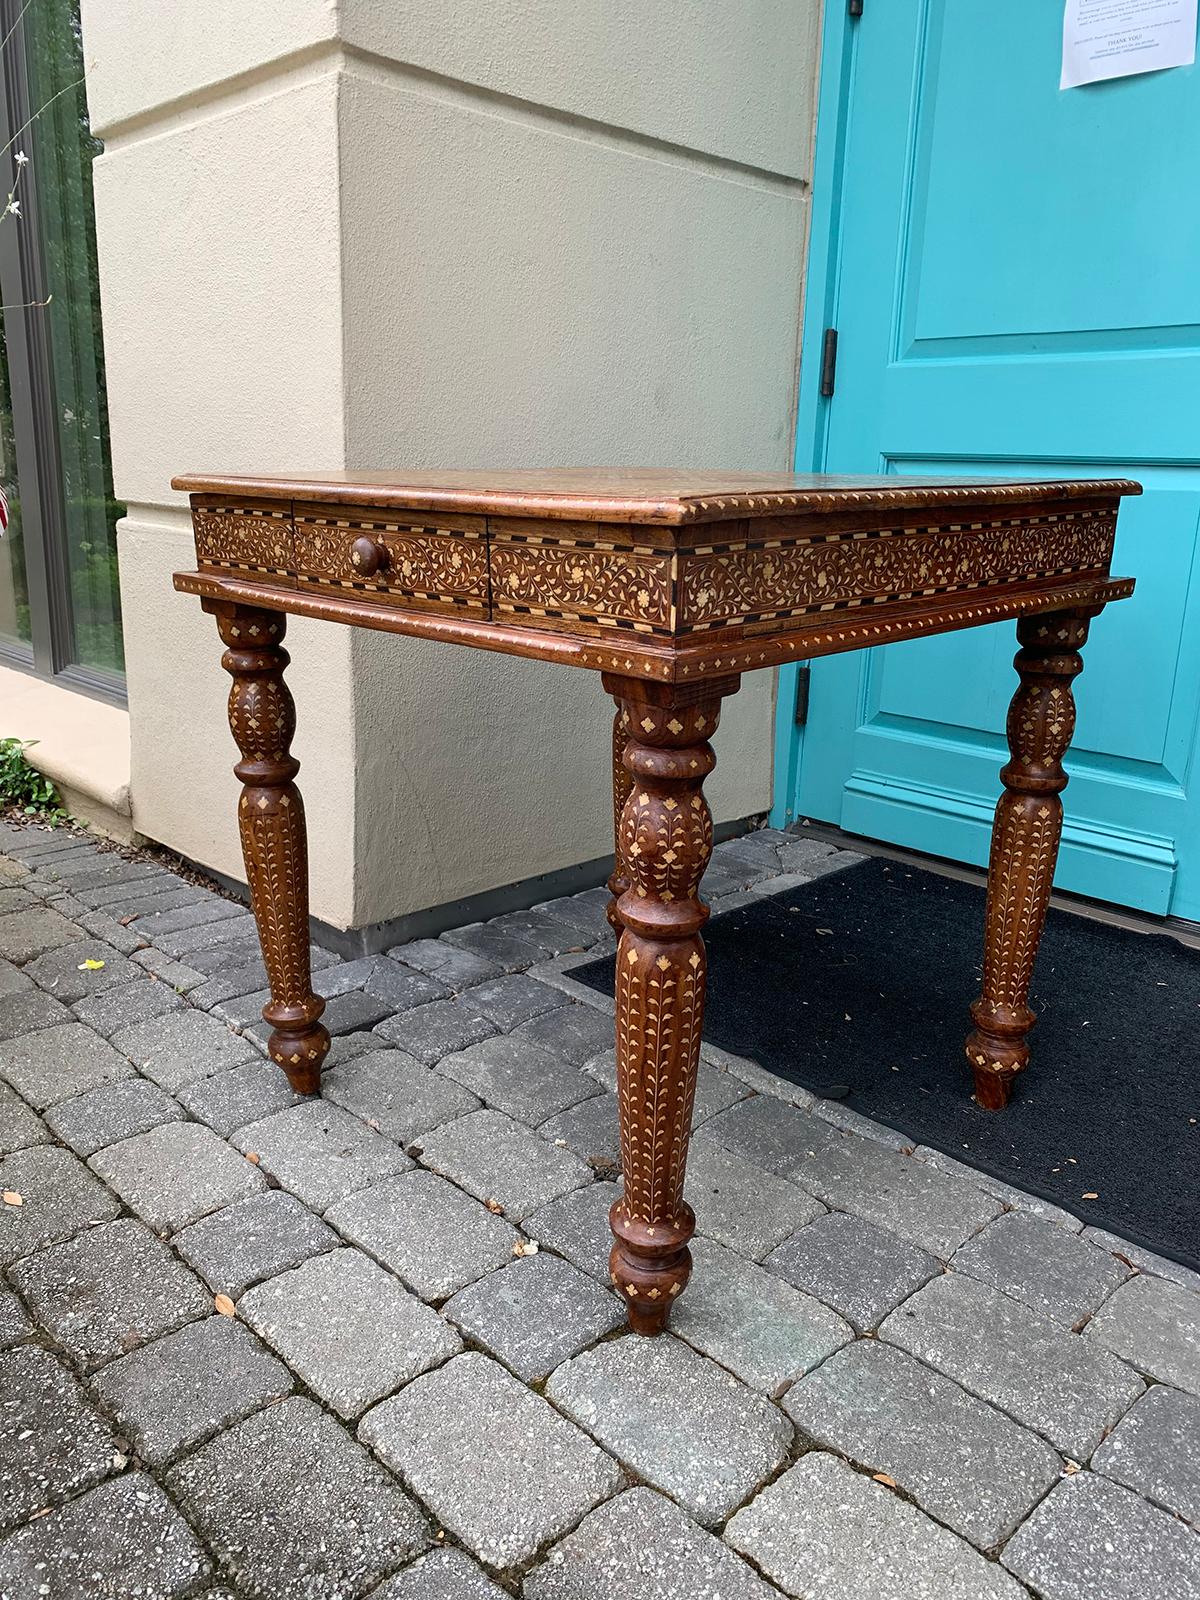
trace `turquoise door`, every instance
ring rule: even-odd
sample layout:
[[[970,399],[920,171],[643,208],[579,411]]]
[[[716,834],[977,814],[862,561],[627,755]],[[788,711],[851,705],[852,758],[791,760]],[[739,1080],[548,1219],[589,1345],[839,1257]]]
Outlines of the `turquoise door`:
[[[798,471],[1122,475],[1142,480],[1147,493],[1121,510],[1114,571],[1137,576],[1137,595],[1095,621],[1077,689],[1080,713],[1057,886],[1124,905],[1200,921],[1200,813],[1196,800],[1200,685],[1200,72],[1191,67],[1059,92],[1062,5],[1044,0],[867,0],[860,20],[845,18],[845,0],[828,0],[797,457]],[[983,864],[996,794],[1015,640],[1009,624],[813,663],[805,728],[794,727],[796,667],[781,674],[775,822],[803,815],[939,856]],[[818,394],[822,334],[839,329],[834,395]]]

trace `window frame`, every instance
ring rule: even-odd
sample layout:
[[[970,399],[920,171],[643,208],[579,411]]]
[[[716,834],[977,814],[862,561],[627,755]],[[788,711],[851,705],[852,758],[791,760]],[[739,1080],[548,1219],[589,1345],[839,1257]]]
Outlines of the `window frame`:
[[[43,312],[48,290],[41,240],[36,162],[29,163],[20,181],[21,218],[0,221],[0,302],[4,307],[4,333],[7,350],[16,476],[19,487],[25,570],[30,612],[30,645],[0,641],[0,664],[16,667],[75,691],[122,706],[127,702],[126,676],[80,665],[76,657],[62,495],[62,476],[49,322]],[[22,17],[24,0],[0,0],[0,39],[8,38],[0,62],[0,148],[0,190],[0,196],[13,192],[17,177],[15,154],[32,119]]]

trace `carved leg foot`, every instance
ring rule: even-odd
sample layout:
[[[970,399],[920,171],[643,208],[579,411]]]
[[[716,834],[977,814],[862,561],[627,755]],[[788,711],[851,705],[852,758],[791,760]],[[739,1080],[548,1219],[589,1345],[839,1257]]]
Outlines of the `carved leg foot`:
[[[306,1094],[318,1093],[321,1065],[331,1045],[328,1033],[319,1021],[326,1002],[312,990],[309,950],[307,849],[303,803],[293,780],[300,766],[289,752],[295,726],[294,705],[283,676],[289,658],[282,644],[287,618],[282,614],[238,605],[211,603],[225,649],[221,663],[233,678],[228,705],[230,726],[242,757],[233,769],[244,785],[239,804],[239,830],[252,901],[271,993],[262,1017],[274,1027],[269,1040],[270,1058],[283,1068],[294,1090]]]
[[[1088,635],[1089,615],[1067,612],[1021,619],[1017,628],[1019,645],[1015,665],[1021,680],[1008,713],[1007,732],[1011,758],[1001,773],[1005,788],[996,808],[989,867],[982,993],[970,1008],[975,1027],[965,1045],[974,1076],[976,1101],[985,1109],[1002,1109],[1008,1102],[1017,1075],[1027,1067],[1030,1053],[1027,1038],[1036,1018],[1027,1002],[1034,962],[1045,921],[1062,827],[1063,808],[1060,796],[1068,781],[1061,764],[1074,730],[1075,712],[1071,684],[1082,668],[1080,649]]]
[[[717,726],[721,697],[737,690],[737,679],[685,688],[605,677],[605,685],[620,700],[628,738],[623,759],[631,784],[622,812],[619,855],[630,877],[617,905],[621,927],[616,974],[617,1066],[624,1188],[609,1217],[615,1241],[609,1264],[614,1284],[626,1301],[632,1330],[650,1336],[663,1330],[671,1306],[687,1283],[692,1264],[687,1246],[696,1222],[683,1190],[702,1026],[705,985],[705,953],[700,931],[709,914],[697,891],[712,850],[712,821],[701,787],[715,760],[708,738]]]
[[[628,869],[621,856],[621,828],[623,812],[632,787],[632,779],[624,764],[624,756],[628,743],[628,713],[618,700],[612,728],[612,780],[614,836],[614,870],[607,883],[611,898],[606,912],[607,918],[614,931],[619,935],[622,927],[617,905],[621,895],[631,886]]]

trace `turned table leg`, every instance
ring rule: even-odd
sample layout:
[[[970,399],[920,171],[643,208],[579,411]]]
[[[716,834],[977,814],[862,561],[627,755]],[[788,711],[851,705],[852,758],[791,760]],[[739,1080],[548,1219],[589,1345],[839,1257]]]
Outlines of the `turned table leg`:
[[[295,726],[295,708],[283,674],[290,658],[281,645],[287,623],[285,614],[223,602],[210,602],[225,649],[221,664],[233,677],[228,706],[230,726],[242,758],[233,769],[244,785],[239,803],[239,830],[252,901],[271,993],[262,1017],[273,1026],[268,1051],[298,1093],[317,1093],[321,1066],[331,1039],[319,1020],[326,1002],[312,990],[309,949],[307,848],[303,803],[293,781],[300,764],[289,752]]]
[[[623,760],[631,782],[621,818],[619,857],[630,879],[617,904],[621,930],[616,961],[617,1077],[624,1187],[609,1216],[615,1240],[609,1264],[614,1285],[627,1303],[630,1325],[637,1333],[656,1334],[664,1328],[671,1304],[687,1283],[692,1264],[687,1246],[696,1222],[682,1194],[702,1028],[705,985],[705,953],[700,931],[709,914],[697,891],[712,850],[712,820],[701,786],[716,761],[708,739],[718,723],[721,697],[737,690],[737,678],[684,688],[605,676],[605,685],[619,701],[628,738]]]
[[[621,832],[623,812],[632,787],[632,779],[624,763],[624,756],[628,743],[628,713],[618,699],[612,727],[612,783],[613,805],[614,869],[607,883],[611,898],[606,913],[610,925],[619,935],[622,926],[617,906],[620,897],[630,886],[628,869],[622,858]]]
[[[1080,649],[1087,637],[1090,613],[1064,612],[1030,617],[1017,622],[1019,648],[1014,663],[1021,680],[1010,707],[1006,726],[1011,758],[1000,774],[1005,786],[995,813],[988,878],[982,993],[970,1008],[975,1027],[966,1042],[966,1055],[973,1069],[976,1101],[987,1110],[1006,1106],[1016,1077],[1027,1065],[1030,1053],[1026,1038],[1036,1019],[1027,1002],[1034,962],[1045,921],[1062,827],[1063,808],[1060,796],[1068,781],[1061,763],[1074,731],[1075,713],[1071,684],[1082,668]]]

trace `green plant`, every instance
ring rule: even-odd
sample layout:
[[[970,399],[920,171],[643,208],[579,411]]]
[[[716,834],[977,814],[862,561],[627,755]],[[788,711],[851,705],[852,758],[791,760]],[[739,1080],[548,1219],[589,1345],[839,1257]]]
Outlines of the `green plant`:
[[[38,815],[53,824],[67,820],[67,815],[54,784],[27,761],[25,751],[37,741],[23,741],[14,737],[0,738],[0,804],[20,807],[26,815]]]

